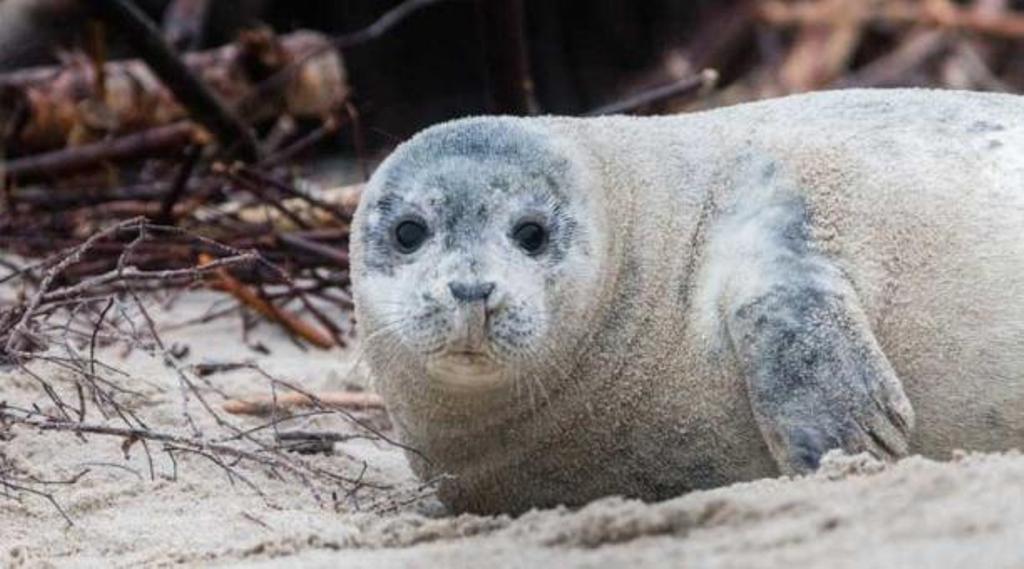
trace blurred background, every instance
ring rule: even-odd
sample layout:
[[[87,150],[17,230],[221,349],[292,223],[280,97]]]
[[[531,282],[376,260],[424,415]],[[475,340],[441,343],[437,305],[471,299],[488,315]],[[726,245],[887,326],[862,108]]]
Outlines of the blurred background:
[[[88,253],[56,270],[49,286],[73,283],[130,265],[147,271],[183,270],[148,287],[157,290],[201,283],[230,292],[242,304],[287,327],[295,323],[275,308],[291,305],[300,313],[310,312],[306,297],[319,295],[348,312],[348,228],[364,180],[395,145],[436,122],[482,113],[591,115],[680,113],[818,89],[911,86],[1019,92],[1024,88],[1024,0],[199,0],[0,0],[0,251],[12,273],[38,283],[45,271],[27,272],[21,259],[43,258],[80,246],[99,232]],[[187,272],[242,250],[258,253],[261,263],[238,262],[212,276],[210,271]],[[352,326],[311,313],[334,338],[319,336],[313,344],[339,345]],[[308,284],[271,292],[286,276]],[[122,291],[118,275],[102,280],[107,292]]]
[[[406,3],[411,9],[379,35],[341,47],[347,98],[359,112],[368,149],[383,150],[433,122],[480,113],[525,113],[584,114],[681,81],[706,68],[718,71],[717,87],[698,96],[686,89],[623,110],[638,113],[668,113],[817,89],[852,87],[917,86],[1016,91],[1024,85],[1024,2],[1018,0],[680,0],[441,0]],[[209,49],[235,41],[243,31],[263,26],[283,35],[306,28],[335,38],[365,28],[403,2],[379,0],[173,0],[141,0],[137,3],[181,52]],[[88,48],[88,21],[77,2],[66,0],[1,0],[0,5],[0,67],[7,71],[31,65],[54,64]],[[108,32],[110,58],[134,55],[115,29]]]

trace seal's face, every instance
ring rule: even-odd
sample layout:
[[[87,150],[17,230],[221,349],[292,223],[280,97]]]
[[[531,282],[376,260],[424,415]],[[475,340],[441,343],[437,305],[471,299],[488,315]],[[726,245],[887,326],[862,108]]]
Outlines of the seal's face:
[[[570,160],[553,150],[538,133],[528,132],[511,119],[474,119],[430,129],[403,146],[375,174],[364,195],[356,221],[353,252],[353,281],[364,345],[385,348],[391,358],[409,354],[422,365],[430,379],[450,389],[487,389],[507,384],[528,371],[532,363],[547,358],[552,334],[560,334],[559,346],[571,341],[572,330],[564,329],[583,316],[597,288],[598,270],[594,258],[595,238],[583,190]]]

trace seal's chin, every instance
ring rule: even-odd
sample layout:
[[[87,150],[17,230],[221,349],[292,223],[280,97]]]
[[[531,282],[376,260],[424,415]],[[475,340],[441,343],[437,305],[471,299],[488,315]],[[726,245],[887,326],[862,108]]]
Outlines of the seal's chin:
[[[427,365],[427,372],[430,379],[447,389],[454,391],[487,391],[500,387],[504,382],[503,368],[487,354],[480,352],[458,351],[448,351],[443,354],[430,360]]]
[[[427,372],[430,379],[446,389],[453,391],[485,391],[494,389],[502,385],[504,377],[503,368],[487,348],[489,323],[487,309],[482,301],[461,303],[453,312],[452,317],[453,327],[444,349],[427,362]]]

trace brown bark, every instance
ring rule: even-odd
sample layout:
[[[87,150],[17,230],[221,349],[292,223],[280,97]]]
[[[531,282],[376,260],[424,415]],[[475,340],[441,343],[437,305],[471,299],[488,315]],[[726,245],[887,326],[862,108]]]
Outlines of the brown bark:
[[[5,124],[14,120],[10,151],[21,154],[53,149],[164,125],[186,118],[185,110],[142,61],[132,60],[107,63],[103,68],[105,97],[100,98],[95,68],[87,58],[79,57],[60,67],[33,68],[0,75],[0,132]],[[236,43],[217,49],[183,56],[186,66],[227,105],[236,106],[243,100],[247,102],[244,117],[250,124],[285,114],[308,118],[320,118],[339,108],[348,96],[344,67],[335,50],[326,48],[331,39],[312,32],[297,32],[279,37],[266,30],[244,33]],[[258,104],[249,104],[261,81],[294,63],[299,67],[284,83],[260,97]]]
[[[279,394],[276,398],[269,396],[264,396],[245,399],[235,399],[224,402],[223,409],[232,414],[264,416],[269,416],[277,412],[283,412],[287,413],[302,408],[335,408],[359,410],[370,410],[383,409],[384,405],[379,395],[369,392],[323,392],[311,396],[301,393],[287,393]]]
[[[258,293],[236,279],[226,270],[216,269],[214,286],[234,295],[238,300],[267,318],[277,323],[290,333],[321,349],[329,349],[335,346],[334,340],[316,328],[292,314],[261,298]],[[200,267],[207,266],[215,260],[207,254],[200,254]]]

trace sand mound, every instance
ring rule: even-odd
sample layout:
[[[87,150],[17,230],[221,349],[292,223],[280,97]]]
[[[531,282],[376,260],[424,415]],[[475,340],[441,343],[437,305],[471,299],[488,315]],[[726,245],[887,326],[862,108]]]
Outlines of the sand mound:
[[[1021,567],[1024,563],[1024,459],[1020,454],[959,454],[946,463],[913,457],[889,466],[865,456],[830,455],[819,473],[806,478],[765,480],[691,494],[654,505],[610,496],[575,511],[563,508],[529,512],[519,517],[443,516],[427,489],[411,476],[400,450],[380,440],[358,438],[337,444],[334,455],[309,456],[311,462],[345,470],[365,467],[364,480],[388,489],[365,488],[350,496],[328,497],[319,506],[307,487],[258,472],[248,473],[265,498],[202,456],[179,456],[176,466],[156,452],[155,479],[149,478],[145,454],[134,448],[125,459],[121,439],[38,432],[17,426],[0,445],[0,461],[43,478],[90,470],[78,483],[53,490],[75,525],[69,528],[48,501],[28,498],[20,502],[0,497],[0,567],[217,565],[331,567],[483,566],[487,567],[649,565],[719,567]],[[189,361],[249,360],[310,390],[361,381],[351,370],[355,351],[304,352],[266,325],[247,344],[263,343],[271,354],[259,354],[240,339],[237,322],[223,319],[167,333],[165,340],[190,347]],[[137,351],[125,358],[112,346],[104,359],[133,377],[141,398],[139,411],[155,429],[181,426],[182,414],[175,376],[161,360]],[[0,399],[19,405],[46,404],[34,380],[19,370],[0,370]],[[210,389],[235,397],[267,389],[266,379],[248,369],[210,376]],[[303,427],[340,430],[353,428],[334,417],[312,417],[302,423]],[[45,377],[60,377],[59,367],[42,365],[33,370]],[[171,319],[180,321],[186,317],[179,305]]]

